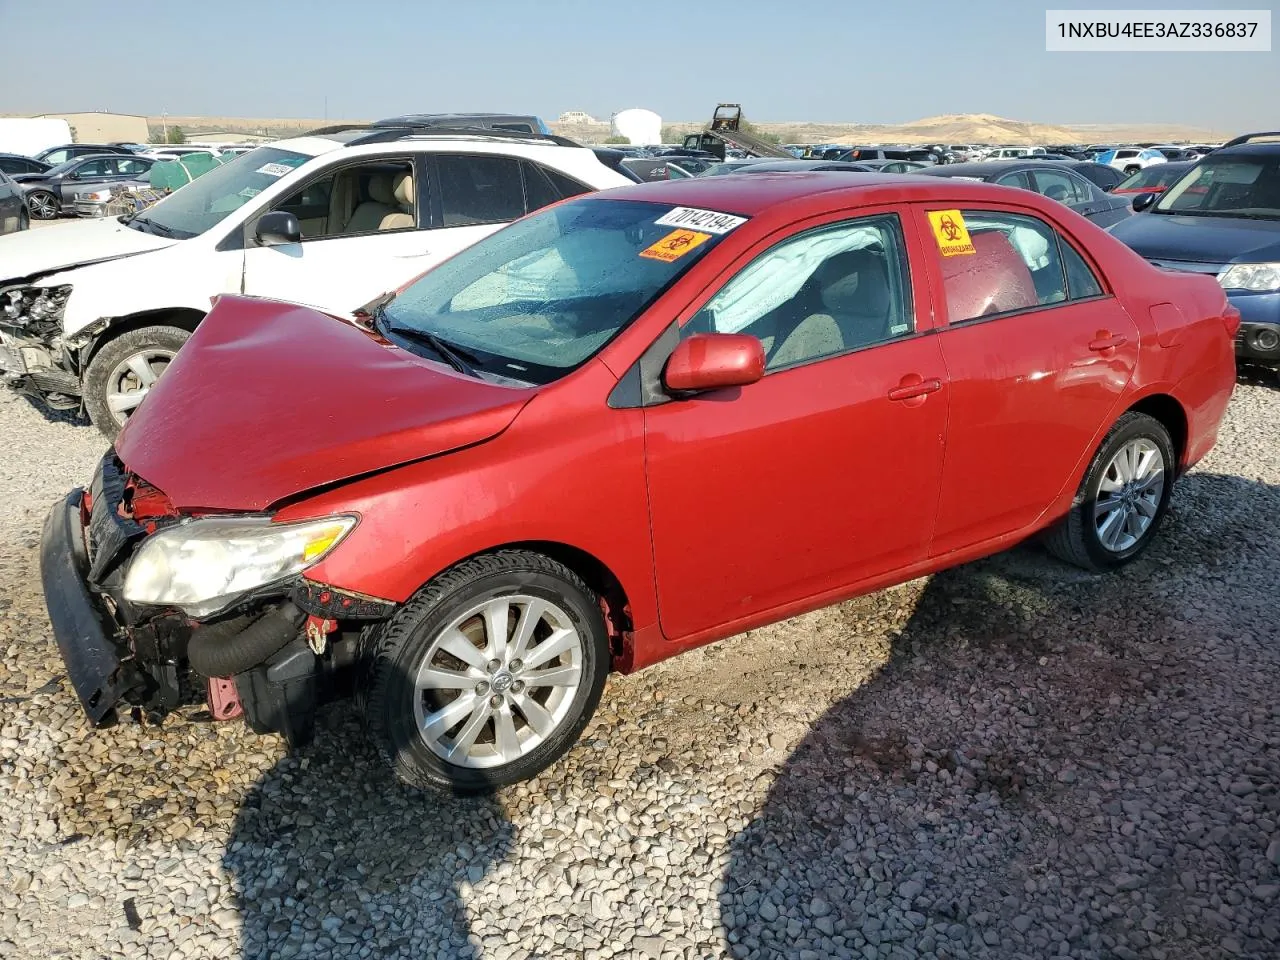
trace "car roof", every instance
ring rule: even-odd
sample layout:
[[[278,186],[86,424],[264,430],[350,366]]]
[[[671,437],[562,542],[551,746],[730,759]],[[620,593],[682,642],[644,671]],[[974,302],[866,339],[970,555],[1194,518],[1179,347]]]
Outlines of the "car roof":
[[[598,198],[645,201],[708,209],[753,217],[777,207],[820,196],[830,201],[831,206],[919,201],[945,198],[949,200],[991,202],[1008,199],[1010,193],[1016,193],[1021,203],[1033,203],[1038,194],[971,181],[940,181],[935,177],[920,176],[916,173],[896,174],[867,173],[855,178],[842,172],[805,171],[790,173],[764,173],[748,177],[701,177],[653,182],[617,188],[591,196]]]
[[[1280,141],[1254,141],[1214,150],[1212,155],[1216,158],[1222,156],[1241,156],[1272,157],[1280,153]]]
[[[928,168],[927,176],[955,177],[962,176],[980,177],[984,179],[1015,169],[1034,168],[1037,164],[1020,159],[1002,161],[984,161],[942,165]],[[922,169],[921,173],[927,172]]]

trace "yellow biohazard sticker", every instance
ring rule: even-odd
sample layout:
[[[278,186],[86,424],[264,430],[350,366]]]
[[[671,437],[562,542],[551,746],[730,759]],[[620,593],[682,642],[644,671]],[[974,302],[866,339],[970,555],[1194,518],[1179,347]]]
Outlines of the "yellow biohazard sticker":
[[[640,252],[639,256],[667,262],[674,262],[711,238],[711,234],[682,229],[676,229]]]
[[[945,210],[941,211],[931,211],[927,214],[942,257],[973,254],[976,250],[971,240],[961,212],[957,210]]]

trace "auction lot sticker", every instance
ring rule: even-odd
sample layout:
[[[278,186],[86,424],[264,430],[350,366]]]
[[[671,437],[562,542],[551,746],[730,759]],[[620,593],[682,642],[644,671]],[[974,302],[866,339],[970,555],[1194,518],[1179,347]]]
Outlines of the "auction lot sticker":
[[[941,211],[931,211],[927,214],[942,257],[973,254],[977,251],[971,240],[961,212],[957,210],[945,210]]]
[[[746,218],[715,211],[694,208],[676,207],[655,221],[656,225],[688,228],[719,235],[727,233],[746,222]]]
[[[675,230],[640,252],[640,256],[665,262],[673,262],[686,254],[711,238],[711,234],[684,230]]]

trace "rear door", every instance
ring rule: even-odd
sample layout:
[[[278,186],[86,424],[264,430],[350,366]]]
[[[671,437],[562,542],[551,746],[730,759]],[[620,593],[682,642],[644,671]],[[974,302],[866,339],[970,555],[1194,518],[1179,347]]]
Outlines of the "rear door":
[[[941,296],[945,324],[938,337],[951,381],[951,413],[945,466],[932,552],[935,556],[1023,529],[1034,523],[1065,488],[1079,481],[1074,472],[1102,429],[1114,419],[1138,357],[1138,328],[1069,235],[1030,210],[985,204],[958,210],[940,210],[938,205],[916,205],[917,223],[930,235],[929,262]],[[956,242],[956,226],[966,230],[971,243]]]
[[[919,243],[894,208],[824,218],[764,239],[735,263],[726,278],[680,316],[680,333],[729,332],[756,334],[766,346],[766,375],[758,383],[645,407],[646,462],[661,626],[668,639],[684,638],[811,598],[829,597],[854,584],[924,559],[931,536],[941,476],[949,394],[926,285],[908,266],[908,252]]]
[[[90,192],[114,181],[116,177],[113,158],[105,157],[98,157],[83,161],[72,171],[61,179],[61,201],[64,207],[74,204],[76,194],[83,192]]]

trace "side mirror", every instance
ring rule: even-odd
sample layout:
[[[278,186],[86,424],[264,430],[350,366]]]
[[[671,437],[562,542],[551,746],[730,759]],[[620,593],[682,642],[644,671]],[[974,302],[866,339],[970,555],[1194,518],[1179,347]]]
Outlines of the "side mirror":
[[[75,171],[68,174],[68,178],[77,180],[81,178],[82,175],[77,171]]]
[[[296,215],[285,211],[272,211],[265,214],[259,219],[256,230],[256,240],[263,246],[281,245],[301,242],[301,229]]]
[[[1132,201],[1132,208],[1135,213],[1140,212],[1148,208],[1154,204],[1158,198],[1157,193],[1147,192],[1136,195]]]
[[[1114,190],[1115,184],[1109,184],[1101,187],[1102,191],[1110,193]]]
[[[759,339],[751,335],[710,333],[693,335],[679,343],[666,362],[663,379],[666,388],[675,393],[694,393],[722,388],[747,385],[759,381],[764,375],[765,359],[763,345]]]

